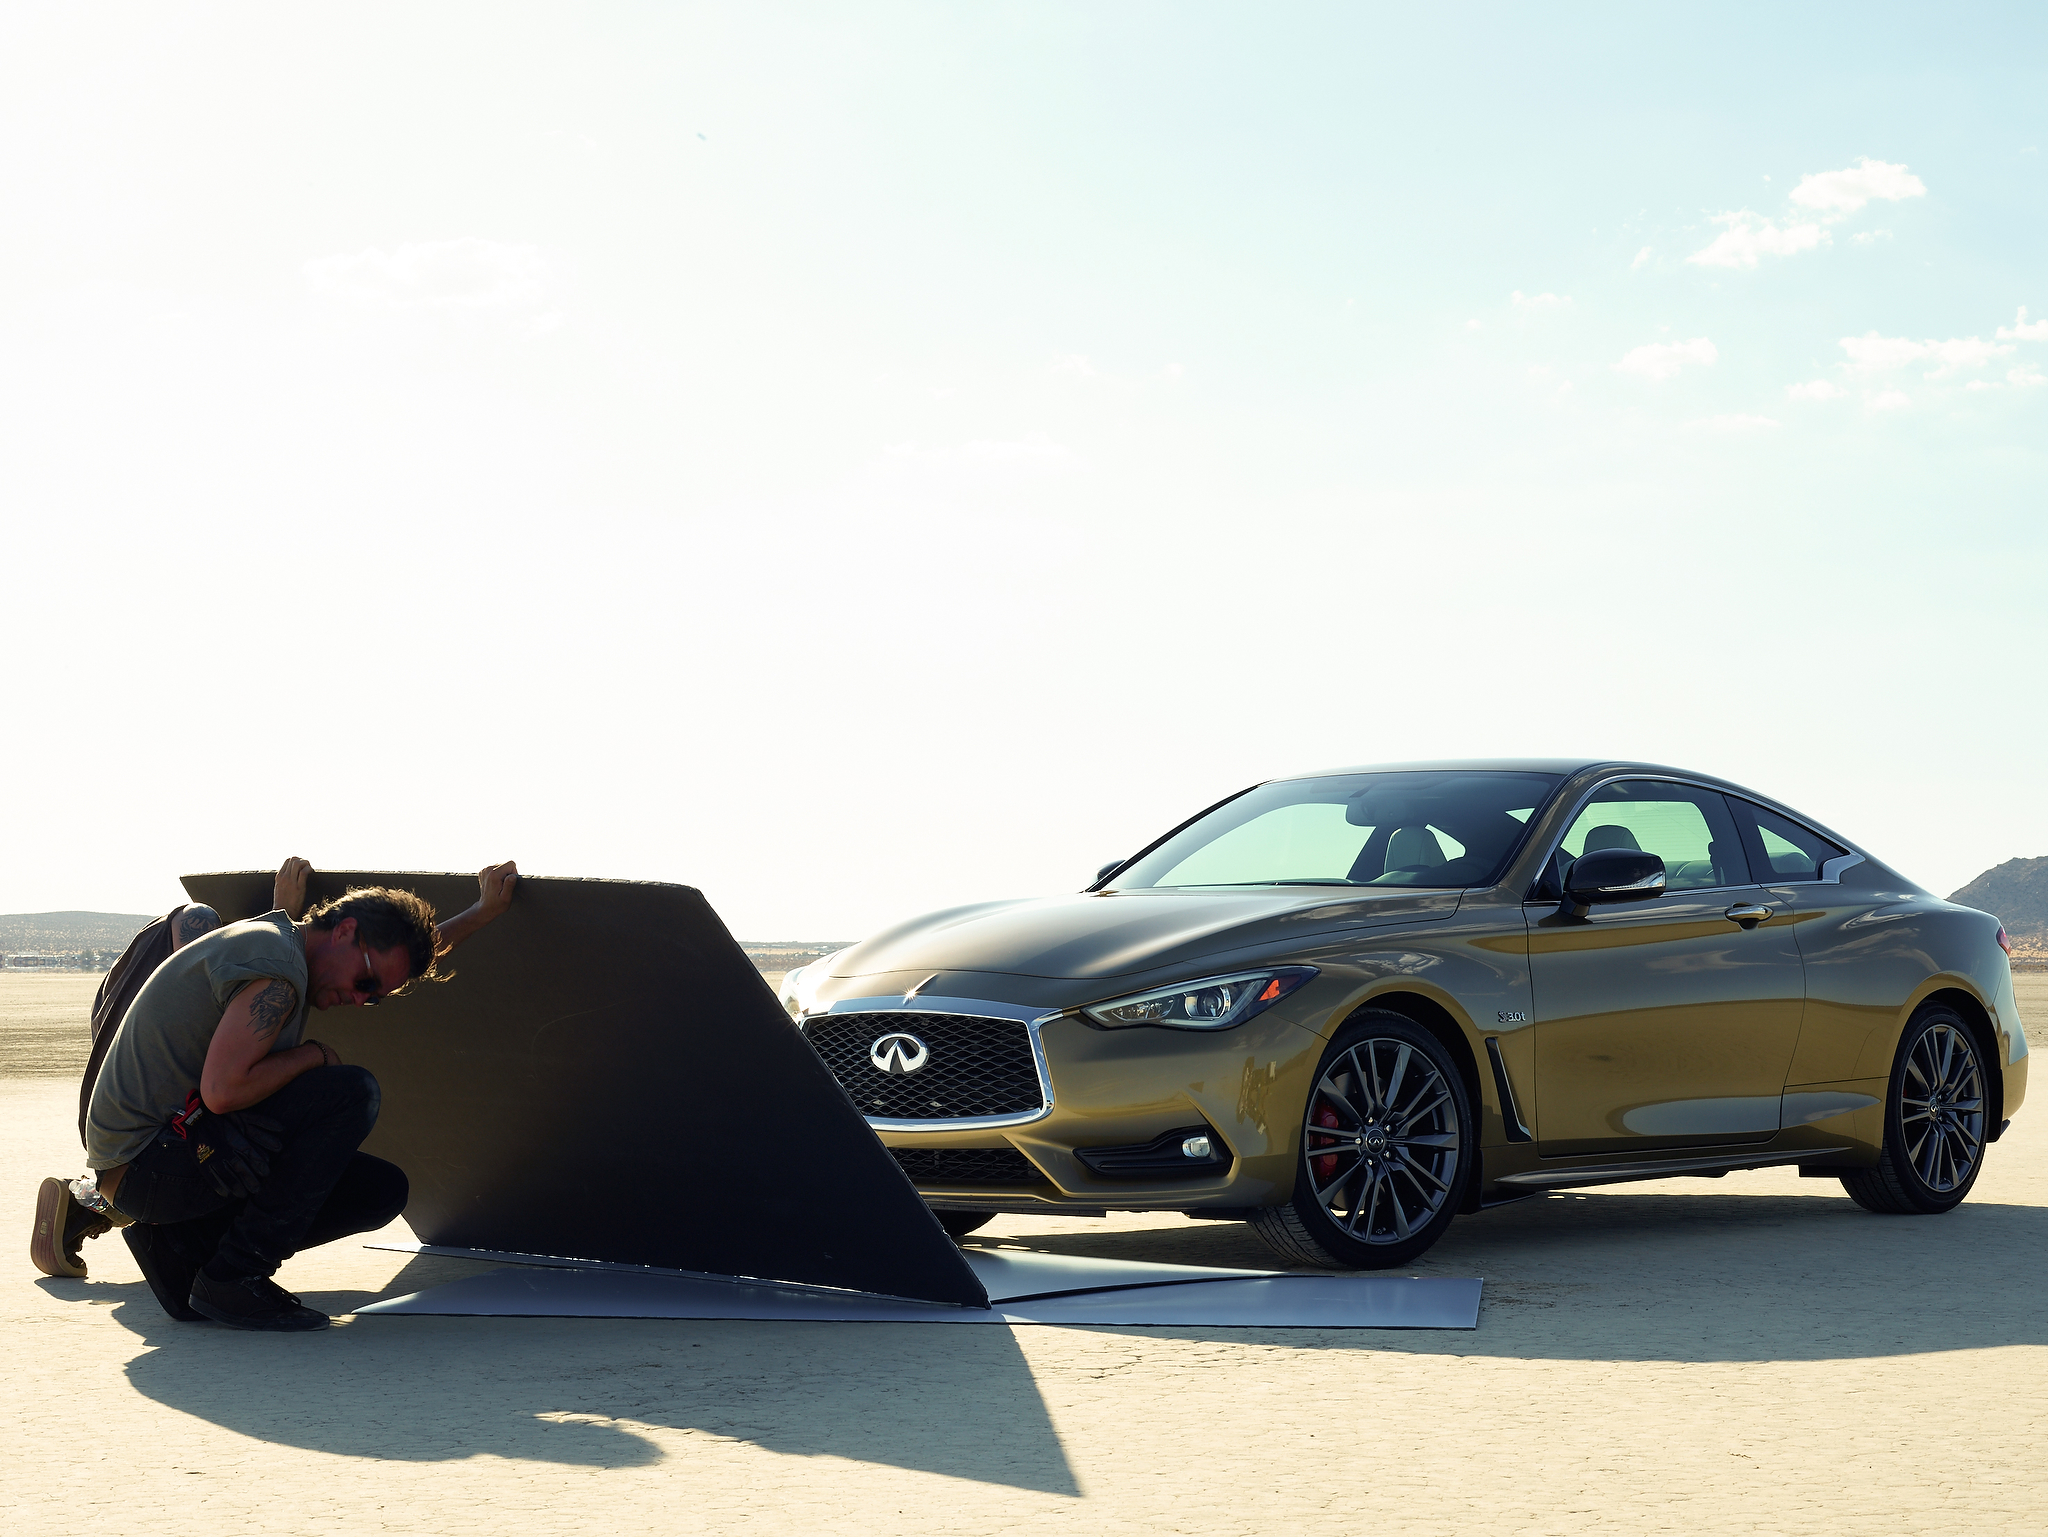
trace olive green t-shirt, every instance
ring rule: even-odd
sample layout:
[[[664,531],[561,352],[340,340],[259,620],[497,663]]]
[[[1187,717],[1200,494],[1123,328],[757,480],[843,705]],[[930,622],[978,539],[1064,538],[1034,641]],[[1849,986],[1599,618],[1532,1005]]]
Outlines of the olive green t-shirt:
[[[90,1103],[87,1121],[87,1164],[98,1170],[126,1163],[141,1152],[195,1091],[214,1032],[234,994],[252,980],[283,979],[297,991],[297,1009],[274,1039],[272,1052],[300,1045],[304,1024],[308,974],[304,944],[289,916],[280,910],[214,931],[174,952],[153,972],[134,999],[109,1050]]]

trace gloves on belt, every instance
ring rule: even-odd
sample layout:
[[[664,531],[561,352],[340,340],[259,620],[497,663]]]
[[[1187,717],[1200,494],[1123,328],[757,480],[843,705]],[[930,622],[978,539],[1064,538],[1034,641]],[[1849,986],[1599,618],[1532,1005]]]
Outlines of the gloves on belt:
[[[206,1174],[218,1194],[230,1198],[244,1198],[255,1194],[270,1170],[269,1154],[279,1151],[284,1145],[281,1122],[255,1111],[217,1112],[207,1110],[196,1091],[189,1096],[185,1109],[168,1124],[184,1140],[201,1171]]]

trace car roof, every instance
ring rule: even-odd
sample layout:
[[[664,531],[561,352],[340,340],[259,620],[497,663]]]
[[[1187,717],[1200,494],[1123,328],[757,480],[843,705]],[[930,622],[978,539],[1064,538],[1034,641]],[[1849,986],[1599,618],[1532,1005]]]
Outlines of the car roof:
[[[1360,765],[1276,776],[1280,781],[1365,773],[1461,770],[1465,771],[1542,773],[1566,779],[1590,771],[1671,777],[1712,786],[1790,812],[1779,800],[1722,777],[1694,770],[1643,761],[1594,758],[1534,758],[1446,759]],[[1812,821],[1796,812],[1790,813],[1802,821]]]
[[[1532,772],[1568,776],[1589,768],[1608,765],[1612,760],[1593,758],[1529,758],[1442,759],[1357,765],[1278,775],[1276,779],[1291,780],[1364,773],[1463,770],[1503,772]],[[1617,767],[1634,768],[1651,766],[1632,763],[1613,763]],[[1674,770],[1659,770],[1663,772],[1685,772]]]

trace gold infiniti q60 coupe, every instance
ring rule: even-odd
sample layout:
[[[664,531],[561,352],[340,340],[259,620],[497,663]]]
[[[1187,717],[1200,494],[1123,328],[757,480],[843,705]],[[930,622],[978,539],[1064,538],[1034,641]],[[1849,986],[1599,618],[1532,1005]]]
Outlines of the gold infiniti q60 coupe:
[[[2000,922],[1932,896],[1845,839],[1766,797],[1705,775],[1634,763],[1501,760],[1348,769],[1269,781],[1211,807],[1071,895],[958,907],[903,923],[788,976],[783,1000],[839,1082],[956,1237],[1007,1211],[1097,1216],[1115,1208],[1247,1221],[1289,1262],[1360,1269],[1401,1265],[1432,1245],[1456,1215],[1559,1188],[1782,1165],[1834,1180],[1871,1212],[1935,1214],[1961,1203],[2024,1094],[2028,1058]]]

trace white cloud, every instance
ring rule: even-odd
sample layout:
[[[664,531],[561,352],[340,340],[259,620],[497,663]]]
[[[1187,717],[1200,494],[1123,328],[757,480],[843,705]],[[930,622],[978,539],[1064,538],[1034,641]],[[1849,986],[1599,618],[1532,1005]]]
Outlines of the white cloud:
[[[1855,167],[1805,176],[1789,195],[1794,208],[1818,218],[1779,223],[1747,209],[1715,215],[1713,222],[1726,227],[1709,245],[1686,259],[1692,264],[1753,270],[1765,256],[1789,256],[1830,243],[1829,233],[1822,225],[1836,223],[1876,200],[1893,201],[1926,195],[1926,186],[1902,164],[1894,165],[1864,157]],[[1853,236],[1861,242],[1890,237],[1881,231]]]
[[[310,290],[318,296],[355,303],[370,308],[467,310],[509,310],[537,306],[546,296],[547,263],[537,247],[466,238],[404,245],[389,254],[379,248],[309,260],[303,267]]]
[[[1924,376],[1931,380],[1948,376],[1960,369],[1981,367],[1993,359],[2016,350],[2011,346],[1974,337],[1916,341],[1906,338],[1886,338],[1873,331],[1860,338],[1841,338],[1840,343],[1849,360],[1845,366],[1859,374],[1874,374],[1919,361],[1932,361],[1936,366]]]
[[[1868,409],[1878,412],[1887,412],[1906,409],[1911,406],[1911,398],[1901,390],[1890,390],[1882,393],[1869,400]]]
[[[2048,378],[2037,365],[2029,364],[2009,370],[2007,377],[2011,384],[2021,387],[2032,387],[2048,385]]]
[[[1549,292],[1533,295],[1526,295],[1518,290],[1511,293],[1511,303],[1516,309],[1531,310],[1553,310],[1569,306],[1572,302],[1569,296],[1561,296]]]
[[[1737,413],[1699,419],[1687,424],[1690,428],[1723,433],[1747,433],[1777,429],[1781,425],[1777,420],[1757,414]]]
[[[1926,195],[1926,185],[1903,164],[1889,164],[1863,156],[1854,168],[1808,175],[1793,189],[1789,200],[1799,207],[1813,210],[1828,218],[1839,218],[1860,210],[1871,200],[1894,201]]]
[[[2026,320],[2027,306],[2020,306],[2015,323],[2010,327],[2000,326],[1996,332],[1997,339],[2004,340],[2048,341],[2048,317],[2031,323]]]
[[[1713,222],[1727,226],[1708,246],[1686,258],[1689,264],[1749,269],[1757,266],[1763,256],[1785,256],[1818,247],[1828,239],[1827,233],[1815,222],[1781,227],[1752,212],[1745,210],[1716,215]]]
[[[1849,358],[1845,366],[1858,373],[1874,373],[1903,365],[1925,356],[1923,344],[1903,338],[1885,338],[1873,331],[1860,338],[1842,338],[1839,344]]]
[[[1646,262],[1652,253],[1654,247],[1646,246],[1640,249],[1631,263],[1631,270],[1638,268]]]
[[[1789,399],[1823,401],[1840,397],[1848,393],[1842,387],[1826,379],[1816,379],[1807,382],[1788,386],[1785,393]]]
[[[1077,354],[1058,356],[1050,370],[1055,375],[1088,378],[1096,377],[1096,372],[1088,356]]]
[[[1711,340],[1701,337],[1686,342],[1648,344],[1633,349],[1613,366],[1616,371],[1654,382],[1663,381],[1675,376],[1687,365],[1711,366],[1717,359],[1718,352]]]

